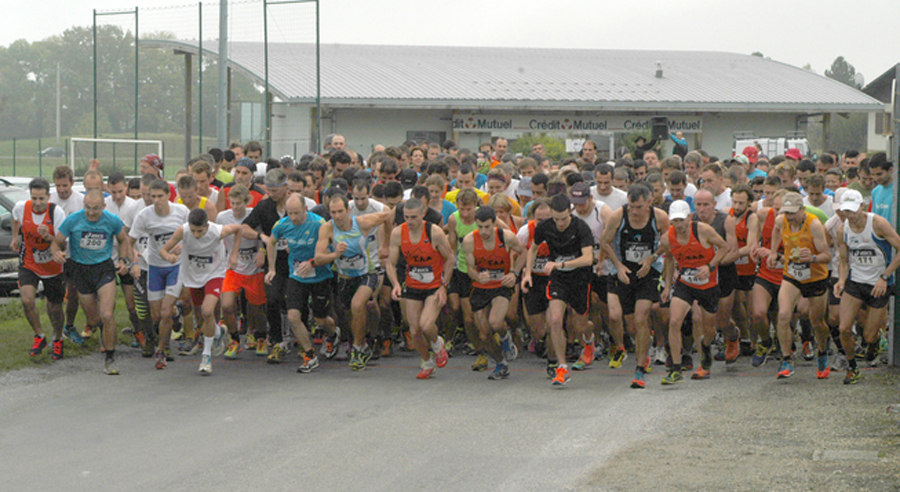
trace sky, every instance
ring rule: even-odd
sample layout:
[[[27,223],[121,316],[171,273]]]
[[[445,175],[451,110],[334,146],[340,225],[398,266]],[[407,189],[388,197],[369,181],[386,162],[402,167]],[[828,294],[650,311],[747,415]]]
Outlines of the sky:
[[[821,74],[841,55],[863,74],[866,84],[900,61],[899,1],[893,0],[697,0],[628,2],[624,0],[452,0],[323,0],[320,13],[322,43],[554,48],[719,51],[749,54],[757,51],[775,60],[799,67],[809,64],[814,72]],[[7,46],[20,38],[32,42],[63,33],[68,27],[92,25],[92,10],[104,11],[139,8],[141,33],[169,30],[181,38],[198,37],[197,6],[193,0],[32,0],[4,10],[4,29],[0,31],[0,45]],[[315,12],[313,4],[269,6],[269,40],[314,42]],[[230,35],[233,40],[262,40],[262,0],[238,0],[230,3]],[[203,39],[215,40],[218,30],[218,5],[209,1],[203,5]],[[113,23],[132,30],[132,15],[98,16],[99,23]]]

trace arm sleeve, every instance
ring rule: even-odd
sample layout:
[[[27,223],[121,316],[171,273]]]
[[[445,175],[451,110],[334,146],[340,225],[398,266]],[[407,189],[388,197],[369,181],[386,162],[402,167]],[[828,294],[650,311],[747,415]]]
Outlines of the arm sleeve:
[[[144,235],[143,226],[143,218],[146,216],[142,214],[138,214],[133,222],[132,227],[129,232],[129,236],[135,239],[138,239]]]
[[[55,224],[63,224],[66,218],[66,214],[64,210],[59,206],[55,206],[54,209],[55,209],[54,213],[53,222]]]
[[[12,219],[17,222],[21,224],[24,218],[25,201],[18,201],[14,206],[12,213]],[[58,211],[61,207],[53,207]],[[56,215],[54,215],[54,219],[56,219]],[[54,221],[54,223],[62,223],[58,222]]]

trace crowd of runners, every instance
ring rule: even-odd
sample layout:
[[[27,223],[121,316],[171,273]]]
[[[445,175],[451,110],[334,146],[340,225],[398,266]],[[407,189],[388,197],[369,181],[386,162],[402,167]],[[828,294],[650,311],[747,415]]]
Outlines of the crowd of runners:
[[[348,149],[343,135],[330,135],[323,155],[263,159],[259,142],[208,151],[177,170],[173,184],[162,178],[165,165],[159,155],[146,155],[140,162],[141,177],[128,179],[117,171],[103,177],[95,160],[83,178],[84,193],[73,191],[74,175],[68,166],[56,168],[51,180],[36,178],[29,183],[30,198],[13,208],[13,249],[20,253],[19,285],[25,314],[35,333],[30,355],[38,357],[49,344],[53,360],[64,357],[64,337],[76,345],[100,332],[107,374],[119,374],[115,359],[118,331],[113,314],[120,285],[132,325],[124,329],[158,370],[174,360],[172,350],[184,356],[200,355],[199,373],[211,374],[213,358],[263,357],[278,365],[296,348],[299,373],[313,373],[323,359],[345,360],[354,372],[398,350],[416,351],[422,360],[418,379],[428,379],[452,357],[473,356],[472,371],[489,371],[488,380],[504,380],[521,352],[544,358],[552,386],[566,385],[573,372],[601,362],[615,369],[634,358],[633,388],[643,388],[654,365],[666,367],[662,385],[710,378],[714,359],[730,364],[745,356],[755,368],[777,358],[777,379],[792,378],[796,358],[815,361],[817,379],[828,379],[832,370],[845,372],[844,384],[858,383],[861,364],[877,365],[884,344],[900,237],[891,225],[892,163],[882,155],[825,152],[812,160],[794,149],[768,157],[752,146],[727,159],[687,150],[682,135],[672,135],[676,153],[662,158],[657,141],[638,141],[614,160],[598,159],[596,144],[588,139],[577,156],[552,161],[539,143],[525,156],[511,154],[503,137],[476,150],[460,149],[453,142],[376,146],[368,157]],[[35,304],[41,283],[53,335],[48,342]],[[80,305],[88,322],[82,331],[74,327]]]

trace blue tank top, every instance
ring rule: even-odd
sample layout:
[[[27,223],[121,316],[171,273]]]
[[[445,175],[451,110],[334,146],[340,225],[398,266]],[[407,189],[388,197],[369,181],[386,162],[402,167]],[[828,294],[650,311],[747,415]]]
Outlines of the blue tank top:
[[[346,231],[340,230],[336,223],[332,219],[333,229],[333,248],[340,242],[347,244],[347,248],[340,257],[336,261],[337,272],[342,276],[347,277],[359,277],[367,274],[372,271],[372,266],[369,260],[367,248],[369,239],[361,230],[356,217],[351,217],[352,225],[350,229]]]

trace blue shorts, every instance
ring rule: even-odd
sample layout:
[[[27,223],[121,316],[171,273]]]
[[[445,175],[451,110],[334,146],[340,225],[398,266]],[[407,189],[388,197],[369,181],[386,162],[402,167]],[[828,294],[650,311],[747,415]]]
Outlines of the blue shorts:
[[[166,294],[176,298],[180,297],[182,287],[179,276],[180,265],[176,265],[164,267],[157,267],[150,265],[148,271],[148,294],[147,296],[149,301],[158,301],[163,299]]]

